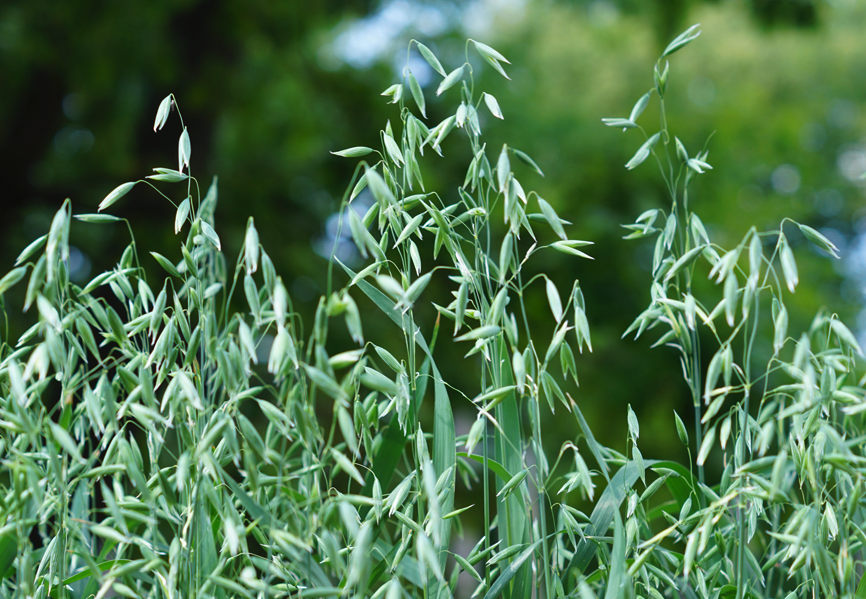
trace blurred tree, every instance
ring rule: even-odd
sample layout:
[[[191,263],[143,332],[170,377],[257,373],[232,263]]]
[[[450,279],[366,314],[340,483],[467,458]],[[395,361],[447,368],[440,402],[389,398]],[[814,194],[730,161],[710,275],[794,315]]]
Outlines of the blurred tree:
[[[598,12],[603,12],[613,7],[629,14],[643,15],[652,20],[656,33],[656,39],[659,49],[663,48],[670,40],[687,26],[687,16],[690,10],[704,3],[717,4],[721,0],[654,0],[650,2],[643,0],[563,0],[583,6]],[[819,22],[818,0],[744,0],[755,20],[765,28],[791,26],[799,28],[811,28],[817,26]]]
[[[332,197],[350,177],[345,164],[330,157],[333,131],[349,123],[365,128],[364,119],[382,110],[372,91],[360,82],[362,76],[321,70],[316,59],[321,36],[347,17],[369,12],[373,0],[329,1],[311,3],[254,1],[250,2],[170,1],[109,3],[14,0],[0,6],[0,69],[4,74],[4,92],[0,97],[0,146],[7,178],[0,229],[3,238],[2,261],[10,264],[15,251],[46,230],[47,223],[64,197],[71,196],[77,212],[92,212],[105,194],[122,181],[144,177],[153,165],[171,166],[179,125],[175,119],[159,135],[148,131],[160,99],[172,91],[178,97],[193,143],[192,171],[206,185],[213,174],[221,174],[220,221],[230,224],[229,242],[237,241],[249,212],[265,221],[260,226],[265,241],[278,241],[284,256],[274,257],[284,266],[291,261],[297,275],[316,272],[307,255],[310,239],[333,208]],[[118,208],[148,235],[167,236],[172,206],[139,186]],[[85,236],[77,239],[84,260],[98,260],[110,239]],[[73,274],[86,277],[85,268]],[[301,291],[312,296],[315,287]]]
[[[752,0],[752,10],[756,17],[763,25],[770,26],[779,24],[788,25],[804,28],[815,27],[818,23],[818,9],[814,0]]]

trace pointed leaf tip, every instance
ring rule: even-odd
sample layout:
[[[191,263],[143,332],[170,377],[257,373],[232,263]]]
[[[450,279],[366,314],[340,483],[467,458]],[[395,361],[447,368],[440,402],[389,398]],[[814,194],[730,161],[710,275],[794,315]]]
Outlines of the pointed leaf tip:
[[[162,129],[166,122],[171,110],[173,104],[171,95],[170,94],[161,101],[158,109],[154,124],[154,132]]]
[[[476,41],[472,40],[480,54],[486,58],[490,58],[507,63],[507,64],[511,64],[503,55],[493,48],[487,45]]]
[[[407,69],[410,90],[414,100],[420,111],[422,116],[426,119],[426,107],[424,95],[419,83],[411,70]]]
[[[363,146],[355,146],[339,151],[332,151],[329,153],[342,157],[353,158],[357,157],[361,157],[373,152],[374,150],[371,148]]]
[[[526,153],[516,149],[512,148],[510,149],[518,159],[532,168],[536,172],[541,176],[544,177],[544,173],[531,157]]]
[[[838,248],[832,241],[812,227],[798,223],[799,228],[805,237],[814,244],[822,248],[832,255],[833,257],[838,259],[840,257]]]
[[[218,251],[221,251],[221,243],[219,238],[212,226],[207,223],[202,221],[201,223],[202,231],[207,238],[212,242]]]
[[[697,30],[700,24],[695,24],[675,38],[666,48],[662,54],[662,58],[669,56],[700,36],[701,31]]]
[[[486,104],[491,113],[497,118],[504,120],[504,118],[499,105],[495,97],[485,92],[483,95]]]
[[[464,66],[460,66],[448,74],[438,87],[436,93],[437,97],[445,91],[457,83],[462,78],[464,71]]]
[[[416,42],[420,52],[429,65],[444,78],[446,74],[440,62],[430,49],[420,42]]]
[[[107,195],[99,205],[98,210],[99,211],[106,209],[125,195],[135,186],[137,182],[128,182],[119,186]]]
[[[189,169],[191,154],[191,144],[187,128],[185,127],[179,139],[178,148],[178,155],[179,165],[178,172],[182,172],[185,165]]]

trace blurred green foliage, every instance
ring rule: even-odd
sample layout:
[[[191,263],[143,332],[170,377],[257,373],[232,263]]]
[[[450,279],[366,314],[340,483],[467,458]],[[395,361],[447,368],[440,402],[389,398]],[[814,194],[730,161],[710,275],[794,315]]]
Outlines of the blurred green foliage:
[[[260,235],[307,321],[324,286],[325,255],[333,240],[328,224],[350,179],[354,163],[327,153],[353,145],[377,145],[376,131],[396,115],[378,94],[401,76],[410,37],[422,39],[442,56],[448,71],[461,61],[467,33],[493,45],[511,60],[510,82],[482,69],[482,85],[497,96],[507,123],[488,123],[492,149],[503,141],[530,154],[547,174],[542,180],[528,169],[521,176],[577,228],[576,237],[594,241],[594,263],[552,262],[544,267],[563,289],[579,277],[591,322],[595,353],[579,360],[581,405],[604,443],[626,446],[625,406],[631,402],[644,425],[648,458],[681,451],[672,430],[671,410],[689,402],[673,352],[649,352],[647,342],[618,341],[622,332],[648,302],[651,245],[621,240],[620,223],[630,222],[645,209],[667,205],[661,179],[649,162],[627,176],[623,166],[643,140],[602,126],[601,117],[627,116],[633,102],[653,85],[647,74],[663,40],[689,22],[701,22],[704,33],[687,54],[674,56],[668,106],[672,129],[692,152],[706,145],[714,170],[695,184],[692,197],[708,227],[722,244],[732,245],[753,225],[765,231],[787,215],[833,234],[841,244],[854,238],[862,212],[862,184],[854,177],[865,156],[863,108],[866,91],[866,8],[853,2],[791,0],[740,2],[637,1],[485,2],[468,3],[395,1],[247,2],[167,1],[109,3],[6,1],[0,9],[0,69],[5,84],[0,99],[0,144],[5,174],[0,261],[8,269],[19,249],[44,232],[63,198],[72,197],[74,212],[92,212],[110,190],[156,164],[172,167],[179,128],[157,136],[147,131],[160,100],[171,91],[181,100],[192,141],[192,160],[202,183],[221,177],[217,227],[226,247],[240,249],[247,215],[255,216]],[[851,323],[860,306],[862,281],[843,279],[827,257],[799,250],[802,284],[789,304],[793,329],[803,325],[825,303]],[[173,207],[140,185],[117,205],[117,212],[134,218],[141,244],[178,254],[172,230]],[[79,277],[127,242],[120,226],[111,237],[81,223],[72,229]],[[458,168],[468,158],[457,151],[431,159],[438,174],[426,187],[456,198]],[[455,360],[442,359],[443,376],[457,385],[477,379],[452,345],[443,341],[437,351],[455,353]],[[429,125],[445,118],[431,88],[427,88]],[[550,317],[541,297],[531,318]],[[566,440],[575,433],[555,426],[551,430]]]

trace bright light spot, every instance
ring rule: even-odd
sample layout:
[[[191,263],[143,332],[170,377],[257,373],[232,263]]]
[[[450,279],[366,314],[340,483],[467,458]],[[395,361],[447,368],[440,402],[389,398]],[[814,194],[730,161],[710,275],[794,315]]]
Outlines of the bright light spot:
[[[837,167],[840,173],[847,179],[852,182],[860,183],[863,175],[866,171],[866,147],[859,145],[854,145],[845,147],[837,159]]]
[[[783,164],[776,168],[771,175],[771,183],[773,188],[778,194],[789,195],[798,191],[800,187],[801,179],[799,171],[795,166],[788,164]]]
[[[694,78],[688,85],[688,95],[690,100],[695,104],[699,106],[706,106],[712,103],[716,95],[716,85],[711,79],[699,76]]]

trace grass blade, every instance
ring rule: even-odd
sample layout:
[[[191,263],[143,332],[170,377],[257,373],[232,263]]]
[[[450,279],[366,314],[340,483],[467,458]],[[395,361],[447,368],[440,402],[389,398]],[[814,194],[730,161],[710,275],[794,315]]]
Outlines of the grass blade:
[[[605,595],[605,599],[620,599],[623,595],[626,570],[625,554],[626,550],[625,541],[625,534],[622,519],[618,509],[614,510],[615,523],[614,542],[611,554],[610,575],[609,574],[607,589]]]
[[[601,451],[601,447],[595,439],[590,428],[576,402],[572,402],[572,410],[585,437],[590,450],[597,462],[601,470],[603,475],[608,482],[611,482],[608,471],[607,465]]]
[[[497,579],[491,586],[489,591],[485,594],[484,599],[494,599],[500,595],[527,559],[531,556],[542,540],[540,538],[519,555],[505,568]]]
[[[506,398],[496,407],[496,417],[501,426],[494,432],[495,455],[509,472],[519,472],[523,467],[522,459],[519,449],[522,445],[522,438],[518,406],[513,391],[504,397]],[[500,527],[504,527],[504,539],[509,546],[528,542],[531,524],[528,520],[524,498],[521,493],[512,493],[506,497],[498,496],[497,501]],[[522,598],[529,595],[530,576],[527,569],[517,573],[511,592],[504,593],[506,597]],[[500,357],[500,363],[504,365],[500,382],[505,387],[513,384],[506,344],[500,341],[498,345]],[[497,481],[496,489],[499,494],[507,482]]]
[[[579,573],[585,572],[597,549],[596,543],[587,537],[602,535],[608,530],[628,492],[639,477],[639,468],[635,462],[630,461],[616,473],[602,494],[590,517],[591,522],[585,532],[585,536],[578,542],[571,560],[564,570],[563,581],[567,580],[570,573],[575,567]],[[654,464],[654,460],[645,460],[645,467]]]

